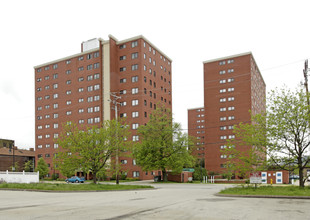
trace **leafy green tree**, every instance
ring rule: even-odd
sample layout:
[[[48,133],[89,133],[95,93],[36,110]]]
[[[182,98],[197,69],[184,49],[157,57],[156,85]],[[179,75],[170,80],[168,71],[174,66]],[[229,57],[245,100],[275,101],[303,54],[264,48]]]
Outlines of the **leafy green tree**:
[[[197,160],[194,168],[195,170],[193,174],[194,181],[195,180],[200,180],[198,181],[202,182],[204,177],[207,176],[208,173],[206,169],[204,168],[205,162],[204,158]]]
[[[36,172],[39,171],[39,178],[42,179],[47,175],[49,171],[47,163],[46,163],[42,157],[41,157],[38,162],[37,165],[36,169],[35,170]]]
[[[268,148],[268,152],[271,163],[282,169],[291,170],[298,169],[299,173],[299,186],[303,187],[306,180],[304,176],[304,169],[309,168],[310,156],[309,158],[310,148],[310,108],[307,102],[307,97],[310,97],[301,89],[294,92],[287,89],[283,89],[279,90],[271,91],[268,110],[266,118],[267,120]]]
[[[236,148],[232,147],[225,150],[228,157],[230,157],[226,165],[228,169],[240,172],[241,175],[252,169],[256,169],[263,165],[262,156],[267,152],[270,164],[273,168],[293,171],[298,168],[299,178],[299,186],[304,188],[304,184],[307,178],[304,175],[305,168],[309,168],[310,156],[309,158],[310,148],[310,107],[307,103],[307,99],[308,95],[301,89],[294,91],[286,89],[278,89],[273,91],[269,94],[268,101],[267,112],[263,115],[259,114],[255,116],[252,124],[240,124],[233,129],[236,134],[236,142],[240,141],[249,146],[254,146],[247,152],[239,152],[236,144]],[[235,144],[231,142],[231,147]],[[238,164],[238,160],[243,162]]]
[[[266,169],[266,154],[267,156],[266,147],[267,143],[266,134],[266,123],[265,116],[260,114],[256,115],[252,117],[251,123],[244,123],[242,122],[234,126],[233,133],[235,134],[235,138],[228,141],[227,147],[221,151],[226,155],[227,160],[225,164],[226,166],[226,176],[230,179],[233,175],[241,178],[245,178],[249,173],[259,171]]]
[[[25,172],[32,172],[33,170],[34,165],[32,160],[29,160],[25,162],[24,167]]]
[[[171,111],[162,107],[159,107],[153,111],[147,124],[138,128],[138,132],[140,136],[141,142],[135,145],[133,153],[138,165],[140,165],[144,171],[162,170],[163,180],[167,182],[167,171],[170,170],[177,173],[181,173],[184,166],[192,166],[194,161],[190,147],[192,145],[187,135],[182,132],[180,124],[173,122]]]
[[[105,121],[102,125],[102,127],[87,127],[80,129],[75,125],[66,125],[60,137],[57,141],[60,147],[59,151],[55,160],[59,170],[65,175],[72,174],[70,173],[79,169],[85,172],[92,172],[93,178],[93,182],[97,184],[97,174],[108,168],[111,164],[111,158],[115,156],[116,152],[125,150],[130,143],[131,142],[126,141],[129,134],[127,126],[115,120],[110,121]]]

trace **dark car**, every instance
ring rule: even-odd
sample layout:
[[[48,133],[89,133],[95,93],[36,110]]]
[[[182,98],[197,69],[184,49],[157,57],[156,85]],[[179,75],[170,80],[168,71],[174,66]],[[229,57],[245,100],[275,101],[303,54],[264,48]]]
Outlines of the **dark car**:
[[[74,183],[84,183],[85,179],[84,177],[73,176],[70,178],[68,178],[65,180],[68,184],[69,182]]]

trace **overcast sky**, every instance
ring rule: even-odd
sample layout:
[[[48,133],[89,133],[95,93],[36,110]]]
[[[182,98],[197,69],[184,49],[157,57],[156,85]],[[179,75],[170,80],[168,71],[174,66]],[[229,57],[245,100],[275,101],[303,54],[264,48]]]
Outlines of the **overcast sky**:
[[[138,35],[143,35],[172,59],[173,110],[175,121],[182,123],[183,128],[187,129],[187,108],[203,107],[203,61],[207,60],[251,51],[259,67],[267,86],[267,90],[286,85],[292,88],[297,87],[303,79],[304,60],[310,58],[310,47],[309,43],[310,35],[309,20],[310,0],[289,1],[283,0],[243,0],[194,0],[190,1],[176,0],[128,0],[120,1],[90,0],[84,1],[56,0],[50,1],[19,0],[15,1],[0,1],[1,32],[0,37],[1,48],[0,91],[0,138],[13,139],[16,145],[22,148],[34,147],[35,142],[34,133],[34,66],[80,52],[80,42],[100,37],[107,40],[110,33],[120,41]]]

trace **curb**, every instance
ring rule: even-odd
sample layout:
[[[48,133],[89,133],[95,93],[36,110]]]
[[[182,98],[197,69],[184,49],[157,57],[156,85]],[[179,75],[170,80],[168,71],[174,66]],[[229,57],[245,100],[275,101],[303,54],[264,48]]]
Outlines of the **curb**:
[[[216,196],[223,197],[233,197],[250,198],[262,198],[279,199],[310,199],[310,196],[292,196],[276,195],[243,195],[227,194],[220,194],[218,193],[214,195]]]

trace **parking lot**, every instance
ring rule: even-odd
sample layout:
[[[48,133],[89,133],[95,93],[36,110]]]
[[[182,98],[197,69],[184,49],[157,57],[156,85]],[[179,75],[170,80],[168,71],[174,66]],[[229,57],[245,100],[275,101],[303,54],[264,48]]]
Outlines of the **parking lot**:
[[[141,184],[151,184],[155,186],[155,189],[147,190],[100,192],[68,192],[64,193],[46,192],[10,191],[0,191],[0,219],[88,219],[154,219],[259,219],[310,219],[310,200],[292,199],[241,198],[218,197],[213,194],[230,185],[208,184],[168,184],[138,183]]]

